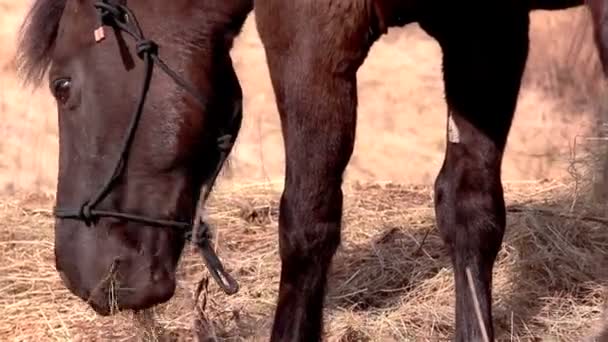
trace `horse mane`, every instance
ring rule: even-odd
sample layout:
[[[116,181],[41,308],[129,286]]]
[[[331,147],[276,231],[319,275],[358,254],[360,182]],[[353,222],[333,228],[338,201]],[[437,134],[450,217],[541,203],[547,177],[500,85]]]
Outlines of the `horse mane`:
[[[16,58],[17,70],[20,75],[26,83],[32,83],[38,87],[51,63],[51,55],[54,48],[58,32],[59,23],[66,4],[67,0],[35,0],[24,20],[21,26]]]

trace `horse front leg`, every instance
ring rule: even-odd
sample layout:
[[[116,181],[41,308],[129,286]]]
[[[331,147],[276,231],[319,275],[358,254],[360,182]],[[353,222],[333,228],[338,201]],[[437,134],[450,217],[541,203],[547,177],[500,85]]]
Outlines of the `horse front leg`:
[[[279,102],[286,150],[286,169],[285,186],[280,203],[279,230],[279,248],[282,265],[278,301],[272,333],[272,341],[318,341],[322,330],[322,310],[328,270],[334,254],[340,242],[343,196],[341,188],[343,172],[352,153],[355,134],[355,80],[334,79],[317,83],[306,75],[289,73],[287,79],[279,80],[281,91],[286,91],[284,99]],[[316,72],[311,69],[305,72],[310,75]],[[287,63],[293,66],[294,60]]]
[[[343,196],[341,187],[343,174],[352,154],[355,136],[357,96],[356,72],[366,56],[371,41],[368,18],[357,10],[366,10],[365,6],[346,6],[341,2],[322,2],[271,0],[261,0],[256,3],[256,18],[258,30],[264,46],[281,120],[286,156],[285,187],[281,198],[279,224],[279,245],[282,264],[278,300],[271,337],[271,341],[319,341],[322,333],[322,313],[328,270],[335,252],[340,243]],[[340,18],[349,18],[346,22]]]

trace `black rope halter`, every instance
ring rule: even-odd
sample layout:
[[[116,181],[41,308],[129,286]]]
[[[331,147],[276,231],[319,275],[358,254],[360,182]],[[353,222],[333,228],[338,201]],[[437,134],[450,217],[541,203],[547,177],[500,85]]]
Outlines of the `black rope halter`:
[[[228,294],[235,294],[238,290],[238,284],[225,270],[211,245],[211,231],[209,225],[203,221],[202,208],[210,193],[214,183],[233,146],[236,134],[241,121],[241,111],[235,113],[228,128],[225,132],[220,132],[217,144],[219,155],[219,161],[212,175],[202,187],[196,214],[193,222],[187,222],[162,219],[122,212],[96,209],[97,205],[105,199],[119,178],[123,174],[135,132],[141,117],[145,101],[150,85],[154,65],[158,66],[178,85],[190,93],[199,103],[202,107],[206,108],[206,101],[198,92],[165,64],[158,54],[158,46],[154,41],[146,39],[133,13],[127,6],[111,3],[107,0],[102,0],[93,4],[98,12],[98,26],[94,34],[97,42],[101,42],[105,37],[104,26],[110,26],[116,28],[132,37],[135,41],[137,55],[144,61],[144,76],[138,101],[120,148],[120,152],[111,176],[104,183],[94,196],[87,200],[78,209],[64,208],[54,208],[54,214],[57,218],[83,221],[88,226],[94,224],[101,217],[122,219],[152,226],[182,229],[187,239],[192,241],[202,255],[208,270],[221,288]]]

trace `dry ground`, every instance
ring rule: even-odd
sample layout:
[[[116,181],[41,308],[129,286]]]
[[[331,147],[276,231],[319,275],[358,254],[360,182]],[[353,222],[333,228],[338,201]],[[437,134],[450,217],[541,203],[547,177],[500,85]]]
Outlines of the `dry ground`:
[[[414,25],[392,31],[374,46],[359,74],[360,110],[356,149],[347,173],[344,241],[332,271],[327,309],[326,337],[331,341],[441,341],[451,334],[453,318],[451,267],[434,226],[430,185],[443,159],[445,108],[442,98],[439,46]],[[608,265],[608,232],[604,224],[562,217],[582,215],[586,201],[579,199],[573,207],[574,194],[584,193],[568,179],[572,145],[576,136],[597,135],[597,109],[593,101],[599,91],[591,76],[597,74],[596,58],[589,44],[589,29],[580,25],[586,13],[579,9],[552,13],[534,12],[531,53],[503,168],[509,204],[524,207],[509,213],[509,227],[495,273],[495,320],[501,341],[580,341],[601,319]],[[128,340],[143,333],[134,330],[129,317],[100,318],[62,287],[53,266],[52,197],[57,169],[56,114],[47,90],[21,89],[14,71],[15,34],[29,1],[0,0],[0,205],[0,341]],[[245,120],[234,157],[232,177],[224,177],[211,203],[212,220],[219,228],[219,251],[243,287],[237,296],[226,298],[212,282],[207,312],[219,335],[228,340],[263,340],[270,328],[279,271],[276,238],[276,208],[283,170],[283,153],[276,110],[261,46],[250,17],[232,55],[245,93]],[[188,250],[181,264],[178,296],[156,312],[156,322],[172,333],[187,336],[193,316],[191,292],[204,271],[199,260]],[[378,182],[385,180],[423,186],[387,185],[358,186],[354,181]],[[537,209],[550,210],[541,215]],[[421,248],[425,233],[430,232]]]
[[[441,341],[453,334],[453,280],[449,259],[434,226],[430,188],[389,184],[362,185],[350,184],[346,189],[346,198],[343,243],[336,257],[331,275],[326,310],[326,336],[328,341]],[[608,274],[608,231],[605,224],[560,217],[571,215],[568,211],[572,198],[572,186],[557,182],[508,185],[509,227],[497,262],[494,287],[495,323],[499,341],[580,341],[597,327],[600,320]],[[38,194],[1,200],[0,205],[0,258],[0,341],[70,341],[135,340],[150,333],[187,341],[195,314],[192,293],[204,273],[201,260],[188,249],[180,264],[178,290],[175,298],[156,310],[155,323],[134,324],[128,314],[102,319],[63,287],[54,268],[52,246],[52,220],[48,211],[52,198]],[[263,341],[269,334],[279,276],[276,227],[280,186],[263,185],[226,189],[215,194],[210,203],[211,222],[218,228],[218,250],[228,269],[240,281],[241,289],[237,295],[229,297],[220,292],[214,282],[210,283],[206,313],[220,339],[226,341]],[[557,202],[546,198],[564,198]]]

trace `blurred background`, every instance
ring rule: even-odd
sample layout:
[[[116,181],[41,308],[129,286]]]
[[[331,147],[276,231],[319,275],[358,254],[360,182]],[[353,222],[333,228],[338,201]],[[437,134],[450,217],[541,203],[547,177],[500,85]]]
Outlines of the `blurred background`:
[[[597,58],[591,39],[591,30],[585,8],[555,12],[540,11],[532,13],[531,50],[519,103],[509,141],[503,168],[503,180],[515,182],[572,176],[573,155],[582,156],[585,149],[603,149],[602,126],[604,119],[597,100],[605,90],[602,86]],[[438,45],[415,24],[405,28],[393,29],[373,46],[368,59],[359,72],[360,105],[356,147],[346,175],[347,180],[376,181],[390,181],[419,184],[432,182],[442,162],[445,136],[445,106],[441,76],[440,51]],[[47,88],[35,89],[22,87],[15,73],[14,57],[16,37],[29,1],[0,0],[0,162],[0,192],[31,191],[53,192],[57,174],[57,118],[53,101]],[[264,55],[253,20],[250,16],[243,33],[238,37],[233,53],[236,69],[244,90],[245,121],[234,153],[232,167],[222,181],[243,183],[281,180],[283,175],[283,149],[277,113]]]

